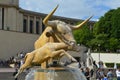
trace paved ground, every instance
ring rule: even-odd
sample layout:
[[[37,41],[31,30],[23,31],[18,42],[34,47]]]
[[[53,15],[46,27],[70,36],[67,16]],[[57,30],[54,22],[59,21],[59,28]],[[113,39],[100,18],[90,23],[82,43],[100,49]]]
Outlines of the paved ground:
[[[13,74],[15,70],[12,68],[0,68],[0,80],[15,80],[13,76]],[[26,74],[24,73],[23,73],[19,76],[18,80],[24,80]]]
[[[0,73],[3,72],[14,72],[15,71],[14,68],[0,68]]]

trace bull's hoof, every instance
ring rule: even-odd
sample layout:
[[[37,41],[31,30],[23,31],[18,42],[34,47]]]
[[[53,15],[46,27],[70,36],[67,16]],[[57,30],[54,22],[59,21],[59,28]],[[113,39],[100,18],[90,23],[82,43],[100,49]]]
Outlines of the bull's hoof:
[[[76,61],[71,61],[71,63],[79,63]]]

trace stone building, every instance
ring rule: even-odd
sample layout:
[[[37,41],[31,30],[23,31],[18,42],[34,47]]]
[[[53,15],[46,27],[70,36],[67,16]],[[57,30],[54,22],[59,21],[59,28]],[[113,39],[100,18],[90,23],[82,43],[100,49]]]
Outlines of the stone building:
[[[30,11],[23,9],[19,7],[19,0],[0,0],[0,56],[1,54],[0,59],[5,59],[11,56],[13,56],[22,51],[27,52],[32,51],[34,48],[34,43],[37,38],[38,38],[45,28],[45,27],[42,22],[42,21],[46,15],[46,14]],[[52,19],[58,19],[66,22],[67,23],[75,25],[77,22],[82,21],[82,20],[70,18],[63,17],[57,16],[53,16]],[[88,24],[91,28],[95,22],[93,21],[88,22]]]

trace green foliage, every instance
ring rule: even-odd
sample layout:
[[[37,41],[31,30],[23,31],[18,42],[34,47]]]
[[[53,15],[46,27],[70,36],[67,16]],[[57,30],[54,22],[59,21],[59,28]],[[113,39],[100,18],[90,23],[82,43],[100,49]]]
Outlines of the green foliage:
[[[120,40],[120,33],[119,35],[120,31],[120,8],[119,8],[116,10],[115,11],[113,14],[112,21],[112,25],[115,27],[112,27],[111,34],[112,32],[111,36],[115,38],[119,38]]]
[[[98,36],[97,34],[95,38],[94,38],[89,42],[92,47],[92,49],[97,49],[104,50],[104,47],[103,47],[107,41],[106,42],[107,36],[106,34],[99,34]]]
[[[118,43],[118,39],[114,38],[110,38],[109,41],[109,45],[108,43],[109,47],[108,48],[113,51],[116,49],[117,49],[119,41]]]
[[[103,16],[99,19],[99,21],[94,24],[93,29],[94,30],[90,30],[89,26],[86,25],[84,26],[79,30],[74,31],[73,33],[77,42],[77,43],[85,45],[89,47],[93,50],[100,49],[100,51],[104,52],[107,51],[111,52],[115,52],[120,49],[120,8],[116,9],[113,9],[109,11]],[[99,45],[101,46],[98,46]]]
[[[106,66],[110,68],[113,68],[114,67],[114,63],[105,63]]]
[[[90,46],[88,44],[90,43],[87,43],[91,40],[92,36],[92,34],[88,26],[84,25],[86,26],[84,26],[80,29],[79,30],[75,30],[73,33],[76,40],[78,44],[83,44],[87,46]]]
[[[98,44],[100,44],[101,50],[105,51],[108,50],[112,52],[116,52],[117,49],[120,49],[120,45],[119,47],[120,43],[120,8],[116,9],[115,11],[115,9],[108,11],[105,15],[101,17],[99,21],[95,24],[93,29],[94,39],[91,40],[92,45],[91,43],[92,47],[93,45],[94,43],[94,46]],[[94,47],[93,49],[95,49]]]
[[[117,67],[120,67],[120,63],[116,63]]]

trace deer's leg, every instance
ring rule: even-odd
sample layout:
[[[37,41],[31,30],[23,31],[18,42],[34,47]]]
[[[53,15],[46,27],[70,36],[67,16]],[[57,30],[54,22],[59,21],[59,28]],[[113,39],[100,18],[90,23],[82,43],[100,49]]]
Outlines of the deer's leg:
[[[34,54],[30,54],[32,53],[28,54],[27,54],[25,58],[25,62],[20,68],[18,71],[18,72],[15,76],[16,79],[18,75],[24,71],[24,69],[29,68],[31,65],[31,63],[34,57]]]
[[[50,53],[50,57],[53,58],[60,55],[62,53],[63,53],[64,50],[62,48],[61,50],[53,51],[51,55]]]
[[[60,56],[66,55],[70,60],[77,62],[77,60],[70,55],[70,54],[65,51],[66,50],[60,49],[62,50],[53,51],[51,57],[54,58],[54,57],[59,55]]]

